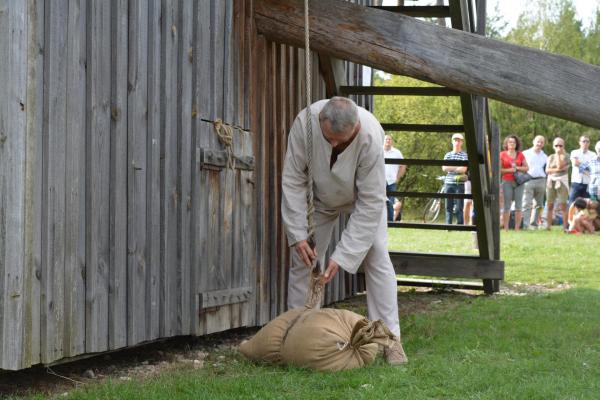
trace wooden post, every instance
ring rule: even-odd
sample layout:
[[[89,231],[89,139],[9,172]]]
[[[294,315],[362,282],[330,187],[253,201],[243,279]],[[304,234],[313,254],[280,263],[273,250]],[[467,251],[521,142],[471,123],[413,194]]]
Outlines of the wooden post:
[[[600,129],[600,114],[597,107],[600,102],[600,68],[571,58],[511,44],[456,30],[449,30],[434,24],[422,22],[402,15],[333,0],[311,1],[311,45],[315,51],[383,70],[450,87],[468,93],[481,95],[534,111],[562,118]],[[303,47],[303,4],[302,0],[256,0],[255,5],[256,22],[259,32],[276,41]]]

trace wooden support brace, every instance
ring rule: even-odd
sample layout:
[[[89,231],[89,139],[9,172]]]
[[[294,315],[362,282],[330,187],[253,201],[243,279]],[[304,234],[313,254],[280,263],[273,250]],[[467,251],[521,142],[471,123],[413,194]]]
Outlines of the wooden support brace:
[[[345,61],[331,57],[325,54],[319,53],[319,67],[325,83],[326,95],[329,98],[340,95],[341,94],[340,87],[346,85],[345,66]]]

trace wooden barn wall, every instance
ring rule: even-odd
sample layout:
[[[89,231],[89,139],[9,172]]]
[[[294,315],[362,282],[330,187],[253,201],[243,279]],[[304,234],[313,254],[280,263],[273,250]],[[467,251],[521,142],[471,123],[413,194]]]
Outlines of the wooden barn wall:
[[[303,105],[304,50],[269,42],[255,32],[252,16],[252,0],[51,0],[0,2],[0,103],[0,369],[18,369],[80,355],[116,349],[164,337],[205,334],[237,327],[263,324],[285,310],[289,252],[280,217],[281,173],[288,129]],[[358,277],[340,273],[326,291],[326,303],[338,301],[363,289]],[[214,122],[219,119],[233,127],[233,154],[242,161],[227,169],[224,147],[215,134]],[[313,53],[313,100],[325,97],[324,84],[318,73],[318,56]],[[347,76],[349,84],[361,83],[362,69],[348,63]],[[342,218],[332,237],[337,239],[346,221]],[[368,99],[358,98],[358,103],[368,106]]]
[[[286,310],[287,298],[287,276],[289,268],[289,250],[280,215],[281,193],[281,172],[287,144],[287,134],[296,116],[305,106],[305,51],[300,49],[266,40],[262,35],[254,37],[252,65],[254,69],[252,76],[252,132],[256,132],[255,141],[255,152],[257,160],[256,200],[257,208],[257,246],[256,250],[257,274],[257,324],[263,324]],[[364,290],[364,281],[360,275],[352,275],[341,271],[326,288],[324,303],[329,304],[346,298]],[[326,98],[325,85],[319,71],[318,54],[312,52],[312,101]],[[361,67],[351,63],[346,63],[347,81],[349,85],[360,85],[363,79]],[[328,257],[339,239],[347,218],[342,217],[332,236],[332,243],[327,252]],[[358,104],[370,109],[372,104],[370,96],[352,96]],[[369,0],[360,0],[361,5],[370,4]]]

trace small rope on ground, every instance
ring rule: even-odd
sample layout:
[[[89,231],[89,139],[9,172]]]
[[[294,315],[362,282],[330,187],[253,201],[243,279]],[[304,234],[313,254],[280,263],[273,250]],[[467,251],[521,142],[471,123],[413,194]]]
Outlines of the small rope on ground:
[[[214,128],[217,135],[220,143],[224,146],[227,156],[227,167],[231,169],[235,169],[235,159],[232,146],[233,144],[233,127],[225,123],[220,119],[216,119],[213,123]]]
[[[73,382],[76,386],[79,385],[84,385],[84,383],[80,381],[75,380],[66,376],[61,375],[52,370],[50,367],[46,367],[46,370],[48,374],[53,375],[60,378]]]

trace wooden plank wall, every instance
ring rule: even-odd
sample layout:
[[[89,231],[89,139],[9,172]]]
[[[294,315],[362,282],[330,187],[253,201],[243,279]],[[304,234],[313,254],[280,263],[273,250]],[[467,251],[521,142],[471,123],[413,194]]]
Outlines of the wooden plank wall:
[[[254,118],[250,129],[257,134],[255,140],[255,153],[257,160],[256,192],[257,216],[256,236],[257,290],[257,323],[262,325],[286,310],[287,274],[289,267],[289,250],[280,217],[281,189],[281,171],[287,143],[287,133],[296,116],[305,106],[305,50],[271,42],[260,35],[252,38],[254,51],[252,81],[253,87],[252,110],[251,114]],[[324,297],[326,305],[340,300],[364,290],[364,281],[355,275],[340,273],[326,289]],[[312,71],[313,81],[312,92],[313,102],[325,97],[325,84],[319,73],[317,53],[312,53]],[[347,77],[349,85],[362,85],[362,67],[347,62]],[[332,244],[328,250],[327,255],[331,254],[334,245],[340,237],[345,225],[346,218],[340,218],[339,226],[332,235]],[[355,95],[354,100],[360,105],[370,109],[370,97]],[[369,0],[359,0],[360,4],[369,4]]]
[[[118,0],[90,2],[83,0],[0,2],[0,58],[0,68],[0,369],[17,369],[83,354],[116,349],[163,337],[216,332],[236,327],[264,324],[285,310],[289,251],[280,217],[281,173],[289,127],[304,104],[304,51],[268,41],[257,35],[253,22],[253,0]],[[214,123],[218,119],[233,127],[233,151],[237,157],[254,157],[254,168],[247,169],[204,164],[204,153],[224,150],[215,133]],[[200,297],[215,290],[252,288],[251,300],[199,310]],[[341,273],[327,289],[326,303],[338,301],[362,289],[357,277]],[[313,101],[325,96],[325,86],[319,75],[317,54],[313,54]],[[360,84],[361,69],[348,63],[348,84]],[[332,239],[338,239],[346,221],[342,217]]]

